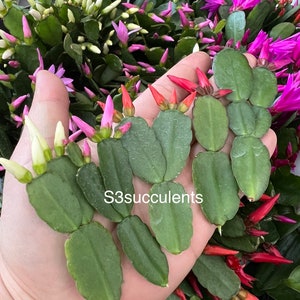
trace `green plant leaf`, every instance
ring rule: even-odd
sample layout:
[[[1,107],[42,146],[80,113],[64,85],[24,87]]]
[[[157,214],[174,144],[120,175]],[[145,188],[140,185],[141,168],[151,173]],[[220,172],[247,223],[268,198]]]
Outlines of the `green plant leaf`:
[[[83,166],[84,162],[84,160],[82,152],[80,148],[77,143],[73,142],[71,142],[67,144],[66,148],[66,152],[68,155],[68,156],[75,166],[79,167]]]
[[[177,254],[187,249],[190,245],[191,238],[193,233],[192,220],[192,211],[190,207],[190,201],[194,201],[197,199],[190,199],[184,189],[183,186],[178,183],[170,182],[164,182],[162,183],[153,185],[150,191],[150,201],[149,205],[150,223],[152,229],[158,242],[171,253]]]
[[[95,40],[95,41],[98,40],[100,34],[99,27],[99,23],[94,19],[92,19],[85,22],[84,23],[84,30],[88,39]]]
[[[6,132],[0,127],[0,157],[3,157],[9,159],[13,151],[13,147],[10,140],[9,139]]]
[[[225,28],[225,32],[226,38],[227,40],[232,39],[233,39],[234,44],[241,40],[242,40],[245,30],[246,22],[245,15],[244,11],[240,10],[242,11],[235,11],[233,12],[228,16]]]
[[[59,158],[49,161],[48,165],[47,172],[38,177],[34,178],[32,182],[27,185],[27,191],[30,202],[36,211],[40,218],[46,222],[51,227],[55,230],[62,232],[71,232],[77,229],[83,222],[85,223],[93,217],[93,210],[86,208],[87,203],[85,200],[83,195],[76,182],[77,167],[70,161],[68,157],[64,156]]]
[[[289,205],[298,206],[299,204],[299,198],[298,194],[300,187],[300,177],[295,175],[290,172],[290,167],[288,166],[286,167],[282,167],[277,169],[271,176],[271,181],[274,187],[274,189],[276,193],[280,193],[280,196],[279,203],[285,205]]]
[[[131,199],[133,199],[134,192],[133,181],[133,175],[130,166],[128,157],[128,153],[125,148],[123,148],[121,140],[117,139],[106,139],[98,143],[99,168],[103,179],[104,185],[106,189],[115,199],[112,203],[113,208],[121,215],[124,217],[130,215],[133,205],[134,201],[125,201],[125,196],[127,196]]]
[[[222,227],[222,236],[229,237],[241,237],[245,235],[246,225],[245,227],[244,221],[239,215],[235,215],[235,217],[230,220],[227,221]]]
[[[253,90],[250,96],[250,102],[254,105],[262,107],[267,108],[272,104],[275,99],[275,97],[277,94],[277,80],[275,76],[272,72],[265,68],[259,67],[257,67],[252,69],[253,75]]]
[[[235,180],[233,176],[228,156],[222,152],[200,152],[193,161],[192,170],[193,181],[197,194],[201,194],[203,198],[201,205],[203,212],[208,220],[212,223],[218,226],[224,225],[226,221],[232,219],[238,211],[240,200],[238,196],[238,188]]]
[[[161,250],[159,245],[152,235],[147,226],[142,222],[138,216],[131,216],[126,218],[120,223],[117,226],[117,234],[122,246],[123,250],[133,265],[135,269],[149,281],[160,286],[167,286],[168,280],[168,263],[165,255]]]
[[[71,234],[65,244],[65,253],[67,260],[67,267],[69,272],[76,282],[77,289],[85,299],[114,300],[119,300],[121,295],[122,273],[120,257],[119,253],[110,233],[101,224],[94,222],[83,226]]]
[[[206,149],[212,151],[217,151],[221,149],[224,145],[226,141],[228,134],[228,119],[225,107],[223,105],[220,101],[211,96],[203,96],[196,99],[193,111],[193,126],[195,131],[195,135],[198,142]]]
[[[221,51],[215,56],[214,61],[212,66],[214,74],[214,78],[217,85],[220,89],[231,89],[232,93],[226,96],[227,99],[233,101],[244,101],[248,99],[252,91],[252,84],[253,78],[252,71],[246,58],[242,53],[236,50],[228,48]]]
[[[118,77],[122,73],[123,65],[122,61],[119,57],[114,54],[109,53],[105,57],[105,65],[103,66],[103,70],[94,76],[96,81],[100,82],[99,83],[104,85],[110,82],[114,79]]]
[[[270,177],[271,167],[268,149],[266,147],[261,141],[260,139],[249,136],[241,136],[234,139],[230,155],[232,163],[232,167],[233,173],[242,192],[252,201],[258,200],[268,187]]]
[[[238,237],[232,237],[222,236],[217,232],[213,237],[215,241],[228,248],[240,251],[249,252],[254,252],[258,247],[260,243],[260,238],[258,237],[247,235],[242,236]]]
[[[256,5],[249,13],[247,16],[246,21],[246,28],[250,29],[249,41],[253,41],[257,35],[258,33],[262,28],[265,20],[270,14],[272,10],[272,4],[268,1],[262,1]]]
[[[271,30],[269,34],[273,39],[274,40],[278,39],[280,38],[282,40],[287,38],[292,35],[295,31],[296,27],[293,23],[287,22],[283,22],[274,26]]]
[[[23,13],[21,9],[22,8],[17,6],[13,6],[11,7],[10,7],[7,13],[3,18],[3,22],[5,26],[9,31],[10,34],[16,37],[21,40],[25,39],[24,38],[24,34],[22,28],[22,19]]]
[[[227,110],[229,121],[229,126],[235,135],[249,135],[254,132],[255,128],[255,121],[256,121],[254,112],[253,111],[251,106],[246,102],[233,102],[227,106]]]
[[[184,57],[192,53],[193,49],[197,42],[196,38],[195,37],[191,37],[187,36],[189,37],[184,37],[179,40],[176,45],[174,49],[174,55],[175,63],[182,59]]]
[[[276,243],[277,248],[282,256],[290,260],[294,260],[292,264],[281,264],[279,265],[264,263],[257,265],[255,277],[258,279],[255,282],[255,287],[262,291],[266,291],[274,289],[278,287],[282,282],[284,280],[289,277],[291,273],[296,267],[300,265],[300,255],[299,257],[300,249],[300,237],[298,232],[295,231],[281,239]]]
[[[15,48],[16,54],[16,58],[21,64],[23,69],[27,71],[29,73],[34,73],[34,72],[39,65],[38,57],[36,47],[27,45],[16,45]]]
[[[39,36],[43,42],[51,46],[54,46],[61,43],[63,34],[60,22],[59,21],[54,15],[49,15],[49,16],[39,22],[36,26],[36,31]]]
[[[70,35],[71,34],[66,34],[65,39],[64,37],[63,45],[64,49],[69,56],[74,59],[77,64],[80,65],[82,64],[82,49],[78,47],[79,45],[76,46],[75,42],[74,44]]]
[[[218,256],[211,256],[202,254],[197,260],[192,270],[196,276],[200,284],[209,290],[210,293],[222,299],[230,299],[239,291],[240,287],[240,281],[238,277],[233,270],[230,269],[226,264],[223,258]]]
[[[286,285],[296,291],[300,293],[300,266],[297,266],[291,273],[288,278],[285,282]]]
[[[261,107],[257,106],[253,106],[252,109],[254,113],[256,121],[255,124],[255,129],[253,133],[251,134],[255,137],[260,138],[267,133],[267,132],[271,126],[272,121],[272,117],[268,109]]]
[[[163,181],[166,170],[166,161],[164,156],[162,150],[161,146],[156,137],[153,129],[148,126],[145,120],[139,117],[135,117],[129,118],[126,121],[132,124],[130,129],[121,139],[123,145],[127,150],[129,154],[129,160],[133,173],[137,176],[146,181],[150,183],[159,183]]]
[[[161,111],[156,119],[155,119],[152,127],[159,142],[162,148],[163,153],[166,160],[166,164],[167,168],[164,177],[164,181],[168,181],[173,179],[179,175],[185,165],[190,152],[190,145],[192,138],[191,122],[190,118],[180,112],[176,110],[169,110],[165,111]]]
[[[78,171],[77,177],[77,181],[85,197],[90,205],[101,214],[107,218],[114,222],[119,222],[123,219],[122,217],[107,200],[106,197],[106,191],[104,185],[103,180],[98,167],[94,163],[90,163],[82,166]]]

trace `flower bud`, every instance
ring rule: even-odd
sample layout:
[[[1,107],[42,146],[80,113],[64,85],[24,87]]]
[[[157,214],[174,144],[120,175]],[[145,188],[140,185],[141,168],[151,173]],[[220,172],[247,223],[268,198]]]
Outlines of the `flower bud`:
[[[41,146],[43,150],[46,161],[48,161],[52,159],[52,152],[47,142],[33,123],[28,116],[26,116],[24,117],[25,121],[25,125],[27,126],[30,136],[31,140],[36,136],[38,139]]]
[[[34,136],[32,142],[32,165],[34,170],[37,175],[40,175],[46,172],[47,168],[47,164],[42,147],[41,146],[37,136]]]
[[[0,163],[5,169],[7,171],[13,175],[19,182],[24,183],[30,183],[32,180],[32,175],[30,171],[19,164],[17,162],[3,158],[0,158]]]
[[[65,149],[65,142],[67,139],[65,133],[64,127],[61,121],[59,121],[56,126],[54,141],[54,149],[57,157],[64,155]]]

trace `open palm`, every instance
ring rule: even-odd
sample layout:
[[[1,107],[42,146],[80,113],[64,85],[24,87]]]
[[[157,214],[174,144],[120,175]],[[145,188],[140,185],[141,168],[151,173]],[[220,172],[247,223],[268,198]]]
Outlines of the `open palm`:
[[[67,236],[54,231],[38,217],[29,202],[25,187],[7,173],[5,180],[2,213],[0,221],[0,273],[0,298],[6,300],[12,299],[19,300],[35,299],[42,300],[71,300],[82,299],[76,288],[75,283],[67,271],[64,250],[64,243]],[[169,264],[169,287],[163,288],[153,285],[136,272],[126,257],[122,254],[123,273],[124,281],[122,287],[122,300],[145,299],[166,299],[185,277],[192,267],[216,228],[203,217],[199,204],[192,204],[194,232],[191,245],[187,250],[178,255],[166,253]],[[38,127],[49,144],[53,146],[53,140],[56,123],[60,121],[68,128],[69,113],[68,109],[69,103],[67,91],[59,78],[46,71],[39,71],[37,78],[36,89],[33,102],[29,116]],[[199,52],[191,55],[181,61],[153,85],[167,98],[171,95],[172,90],[176,88],[179,100],[183,99],[186,95],[184,91],[178,88],[167,78],[167,74],[177,75],[196,82],[196,75],[195,71],[197,67],[206,72],[210,66],[210,58],[204,53]],[[159,111],[148,89],[135,102],[136,114],[143,117],[151,124]],[[31,163],[31,153],[29,136],[26,127],[11,158],[30,169]],[[190,156],[184,169],[177,179],[184,187],[188,194],[193,191],[193,187],[191,175],[191,163],[193,158],[200,150],[199,145],[194,144]],[[145,223],[149,223],[147,204],[136,204],[133,210]],[[263,137],[263,141],[271,153],[275,149],[276,139],[275,134],[271,130]],[[136,193],[141,194],[149,192],[149,185],[135,178],[134,182]],[[115,225],[97,214],[95,218],[114,234]],[[230,139],[224,148],[230,149]]]

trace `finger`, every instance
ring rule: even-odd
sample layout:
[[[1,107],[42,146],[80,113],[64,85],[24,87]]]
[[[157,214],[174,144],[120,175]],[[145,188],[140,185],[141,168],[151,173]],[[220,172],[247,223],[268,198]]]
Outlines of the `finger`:
[[[200,68],[203,72],[207,72],[211,64],[211,60],[207,54],[203,52],[198,52],[190,55],[184,58],[161,77],[152,85],[167,99],[169,99],[173,90],[176,89],[177,96],[179,100],[182,100],[188,93],[169,80],[167,76],[170,75],[174,75],[185,78],[196,83],[197,81],[196,71],[195,73],[196,68]],[[155,102],[151,93],[148,88],[145,92],[134,101],[136,116],[140,116],[144,118],[149,122],[152,123],[153,119],[158,115],[159,109]]]
[[[33,102],[28,116],[39,130],[41,134],[46,140],[50,147],[53,147],[53,142],[56,125],[58,121],[62,122],[66,131],[68,128],[69,113],[68,115],[69,100],[67,91],[62,81],[55,75],[47,71],[41,71],[37,74],[36,87]],[[18,144],[13,154],[13,159],[20,163],[27,164],[31,158],[30,144],[31,144],[28,130],[27,130],[26,125],[21,136]]]

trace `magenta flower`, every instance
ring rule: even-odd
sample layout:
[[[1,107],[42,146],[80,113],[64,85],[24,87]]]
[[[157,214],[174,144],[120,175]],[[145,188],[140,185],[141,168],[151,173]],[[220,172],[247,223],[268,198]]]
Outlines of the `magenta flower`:
[[[230,9],[231,11],[244,10],[251,9],[255,7],[261,0],[233,0],[232,3],[233,1],[232,7]]]
[[[255,39],[249,45],[247,52],[252,54],[255,56],[257,56],[260,52],[263,44],[268,38],[268,34],[262,30],[260,30]]]
[[[118,38],[123,45],[126,46],[129,38],[129,35],[128,30],[125,24],[120,20],[118,24],[118,25],[114,22],[112,20],[112,24],[114,28]]]
[[[296,72],[298,73],[288,75],[288,79],[282,94],[276,99],[273,105],[270,109],[271,114],[275,114],[280,112],[295,111],[300,110],[300,71]]]
[[[274,215],[272,218],[273,220],[278,221],[283,223],[296,224],[297,222],[296,220],[289,218],[283,215]]]
[[[226,4],[225,0],[205,0],[206,4],[200,9],[207,10],[208,10],[208,18],[216,14],[220,6]]]

